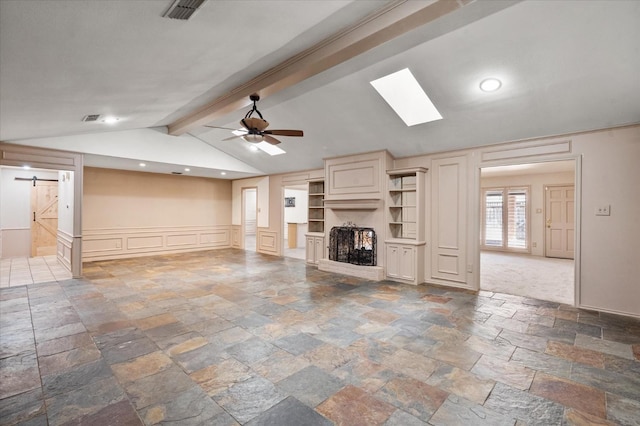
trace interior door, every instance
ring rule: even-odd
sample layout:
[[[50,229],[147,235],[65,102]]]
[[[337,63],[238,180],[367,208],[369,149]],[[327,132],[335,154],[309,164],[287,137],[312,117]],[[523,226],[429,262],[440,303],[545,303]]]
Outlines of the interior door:
[[[37,256],[56,255],[58,219],[58,182],[39,181],[35,181],[35,186],[32,187],[31,194],[31,208],[32,212],[31,231],[31,256]]]
[[[548,257],[574,259],[574,204],[575,192],[573,184],[566,186],[547,186],[545,189],[545,224],[546,228],[545,237],[545,256]]]

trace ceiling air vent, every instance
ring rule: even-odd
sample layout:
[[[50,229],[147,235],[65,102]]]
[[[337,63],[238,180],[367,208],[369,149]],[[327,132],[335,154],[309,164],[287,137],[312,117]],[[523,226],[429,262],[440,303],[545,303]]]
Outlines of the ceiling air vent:
[[[171,19],[188,20],[196,11],[206,0],[175,0],[171,6],[163,16]]]
[[[84,122],[93,122],[98,120],[100,116],[100,114],[95,114],[91,115],[87,115],[81,120]]]

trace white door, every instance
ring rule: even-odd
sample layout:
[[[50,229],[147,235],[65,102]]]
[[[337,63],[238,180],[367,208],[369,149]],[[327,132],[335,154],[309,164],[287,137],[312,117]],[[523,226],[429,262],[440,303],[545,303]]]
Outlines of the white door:
[[[566,186],[547,186],[545,189],[545,224],[546,228],[545,237],[545,256],[548,257],[574,259],[574,204],[575,192],[573,184]]]

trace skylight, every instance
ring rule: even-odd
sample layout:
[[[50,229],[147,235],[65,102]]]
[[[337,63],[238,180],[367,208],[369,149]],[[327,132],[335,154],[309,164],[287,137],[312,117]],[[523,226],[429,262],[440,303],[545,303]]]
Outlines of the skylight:
[[[263,142],[258,143],[254,146],[256,146],[263,151],[273,156],[283,154],[287,153],[286,152],[280,148],[267,142],[263,141]]]
[[[438,120],[443,118],[408,68],[406,68],[370,82],[371,84],[405,123],[407,126],[411,126]]]

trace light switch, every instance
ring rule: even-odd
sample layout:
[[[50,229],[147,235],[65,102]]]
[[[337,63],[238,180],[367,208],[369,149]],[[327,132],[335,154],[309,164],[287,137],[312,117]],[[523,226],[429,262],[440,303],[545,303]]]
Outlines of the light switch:
[[[596,213],[595,211],[596,216],[610,216],[610,205],[601,205],[596,208]]]

